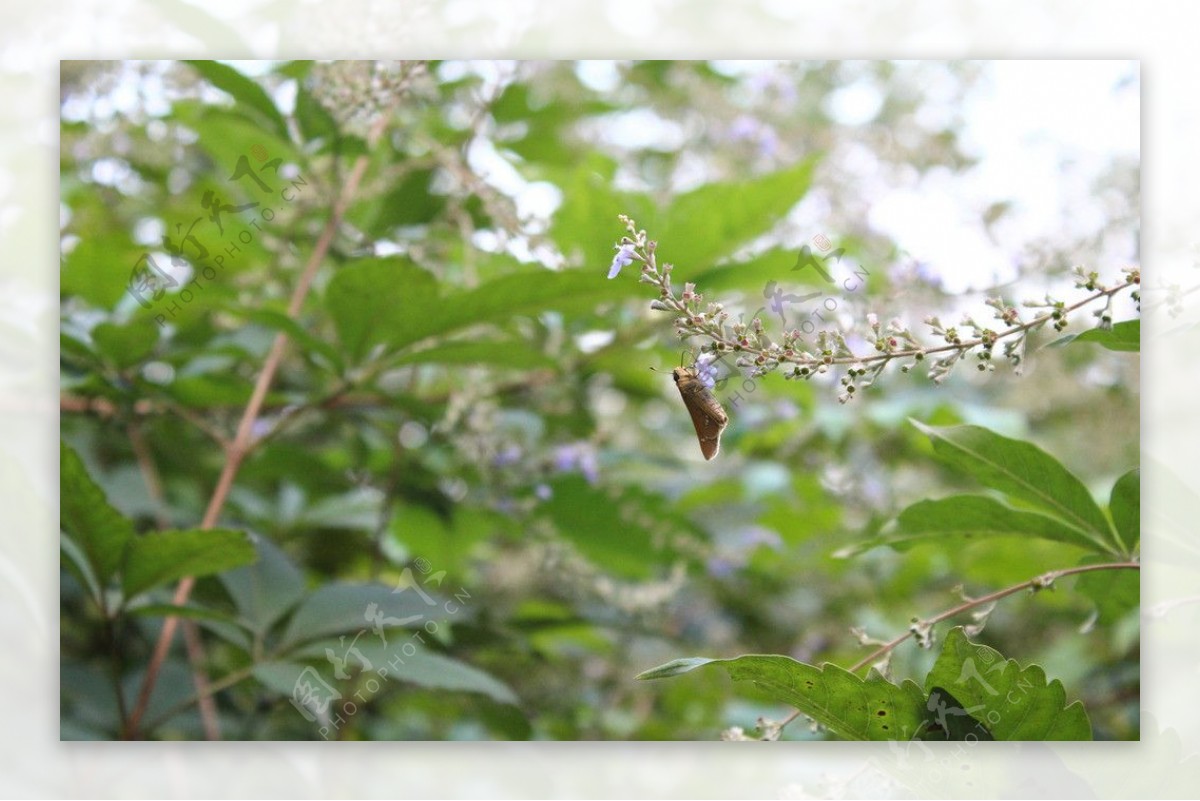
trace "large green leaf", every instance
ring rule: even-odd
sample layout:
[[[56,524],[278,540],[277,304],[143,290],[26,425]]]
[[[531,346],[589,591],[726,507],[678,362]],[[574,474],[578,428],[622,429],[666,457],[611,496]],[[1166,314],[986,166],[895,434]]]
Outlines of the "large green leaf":
[[[372,630],[377,616],[382,629],[397,627],[421,628],[425,621],[446,619],[449,615],[443,609],[444,599],[436,592],[422,587],[423,595],[411,586],[398,590],[379,584],[358,584],[335,582],[323,586],[308,595],[290,620],[283,635],[280,648],[286,650],[300,643],[335,634]],[[462,613],[463,607],[457,604],[458,614]]]
[[[104,493],[87,473],[78,454],[64,442],[60,442],[60,507],[61,527],[84,551],[98,585],[103,588],[119,567],[127,546],[136,536],[132,522],[109,504]]]
[[[130,544],[122,573],[122,580],[125,597],[131,598],[152,588],[190,576],[204,576],[247,565],[256,559],[256,551],[245,532],[224,529],[192,530],[150,532],[134,539]]]
[[[304,577],[298,567],[271,541],[260,537],[253,543],[259,559],[253,564],[222,573],[219,578],[234,602],[243,621],[250,629],[260,636],[299,602],[305,593]]]
[[[347,671],[360,670],[384,683],[397,680],[432,689],[481,693],[501,703],[518,704],[518,697],[506,684],[480,669],[459,660],[433,651],[414,634],[408,635],[398,631],[395,637],[388,636],[387,645],[368,631],[353,640],[349,637],[319,641],[308,644],[293,655],[300,659],[327,659],[330,654],[345,660]],[[337,681],[330,666],[326,665],[321,670],[324,679],[336,687]],[[357,654],[347,652],[351,642],[357,650]]]
[[[564,202],[555,214],[552,230],[556,240],[567,254],[598,270],[608,265],[614,244],[623,233],[615,215],[628,214],[660,244],[659,261],[672,263],[682,270],[677,276],[681,281],[709,268],[768,231],[808,192],[815,160],[810,159],[776,172],[747,180],[708,184],[677,197],[665,208],[660,207],[646,194],[618,192],[612,188],[610,166],[590,159],[563,179]]]
[[[948,633],[939,656],[925,683],[927,691],[939,686],[948,689],[962,705],[961,710],[939,710],[942,715],[966,713],[985,724],[996,740],[1090,740],[1092,736],[1089,720],[1082,704],[1078,700],[1066,706],[1064,687],[1057,679],[1048,682],[1044,670],[1035,664],[1022,669],[1015,660],[1007,660],[995,650],[969,641],[959,626]]]
[[[407,259],[399,257],[362,259],[342,267],[332,278],[326,291],[325,302],[337,329],[340,340],[353,359],[361,359],[372,345],[413,339],[409,332],[429,327],[429,320],[440,320],[442,310],[434,277]]]
[[[566,312],[592,309],[601,302],[638,294],[640,287],[636,282],[603,280],[604,269],[557,272],[538,268],[524,269],[488,282],[475,289],[440,294],[433,276],[402,257],[364,259],[341,268],[330,281],[325,300],[342,342],[352,358],[361,359],[372,346],[386,344],[397,351],[431,337],[451,334],[475,325],[504,323],[518,316],[532,316],[551,310]]]
[[[1100,544],[1096,540],[1057,518],[1036,512],[1017,510],[994,498],[976,495],[959,495],[941,499],[919,501],[902,511],[893,526],[868,540],[838,552],[838,556],[851,556],[881,545],[903,548],[926,541],[944,541],[948,535],[970,540],[997,537],[1033,537],[1071,544],[1096,552],[1109,553],[1110,549]]]
[[[286,139],[288,135],[286,122],[266,90],[252,79],[230,66],[214,61],[186,61],[215,87],[230,94],[244,110],[250,111],[250,115],[269,125],[277,136]]]
[[[1140,469],[1135,468],[1125,474],[1115,483],[1111,493],[1109,508],[1118,535],[1128,554],[1132,554],[1138,549],[1140,542]]]
[[[698,534],[688,521],[672,512],[665,500],[634,488],[602,490],[577,476],[568,476],[552,484],[553,495],[542,507],[552,518],[562,536],[571,541],[580,552],[606,571],[633,578],[647,578],[663,565],[682,556],[668,544],[677,536],[689,537]]]
[[[760,177],[737,182],[707,184],[676,198],[665,212],[663,226],[649,232],[664,245],[659,259],[694,271],[713,265],[773,228],[806,194],[811,183],[815,159],[807,159],[791,167]]]
[[[913,425],[931,438],[935,454],[952,467],[972,476],[986,486],[1006,494],[1016,501],[1031,505],[1054,515],[1108,553],[1114,553],[1116,538],[1104,513],[1093,499],[1082,481],[1051,456],[1031,443],[1004,437],[984,428],[975,426],[934,427],[912,420]]]
[[[780,655],[747,655],[729,659],[686,658],[679,659],[642,673],[637,678],[645,680],[673,677],[707,665],[724,668],[735,681],[751,681],[774,700],[792,706],[842,738],[853,740],[890,740],[911,739],[924,727],[926,699],[920,688],[910,680],[898,686],[887,681],[874,671],[864,680],[833,664],[814,666]]]
[[[1089,342],[1098,344],[1112,351],[1127,352],[1140,352],[1140,320],[1130,320],[1114,324],[1111,329],[1093,328],[1076,335],[1067,335],[1049,343],[1049,346],[1061,346],[1076,342]]]

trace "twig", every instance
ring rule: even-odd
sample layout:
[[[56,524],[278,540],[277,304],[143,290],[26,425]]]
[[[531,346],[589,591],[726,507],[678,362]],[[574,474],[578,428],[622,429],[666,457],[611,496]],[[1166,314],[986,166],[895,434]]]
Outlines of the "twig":
[[[1026,589],[1038,590],[1050,588],[1056,580],[1070,575],[1101,570],[1140,569],[1140,562],[1127,562],[1086,565],[1052,571],[1034,578],[978,598],[972,599],[940,613],[927,620],[914,622],[908,631],[883,645],[847,669],[851,674],[870,665],[914,635],[919,629],[927,629],[940,622],[980,606],[988,604]],[[781,729],[803,713],[797,710],[780,723]]]
[[[254,447],[253,429],[273,379],[281,363],[288,341],[287,335],[282,332],[276,336],[240,421],[234,439],[225,450],[226,458],[215,488],[200,525],[200,529],[210,529],[215,526],[242,462]],[[314,277],[325,257],[350,202],[357,190],[369,163],[369,156],[364,153],[357,158],[294,290],[287,313],[292,320],[298,317]],[[129,739],[137,739],[139,728],[178,624],[178,617],[170,616],[165,619],[148,666],[126,733]],[[172,602],[177,607],[185,604],[195,584],[195,578],[190,576],[180,581]],[[390,114],[380,114],[367,137],[368,149],[374,146],[386,127]]]
[[[200,701],[199,712],[206,739],[212,741],[221,740],[219,721],[214,700],[207,692],[208,680],[205,669],[206,657],[196,624],[191,620],[185,620],[183,628],[188,661]],[[171,526],[166,510],[166,501],[160,473],[138,422],[133,420],[126,428],[134,454],[148,491],[156,506],[155,516],[158,529],[163,530]]]

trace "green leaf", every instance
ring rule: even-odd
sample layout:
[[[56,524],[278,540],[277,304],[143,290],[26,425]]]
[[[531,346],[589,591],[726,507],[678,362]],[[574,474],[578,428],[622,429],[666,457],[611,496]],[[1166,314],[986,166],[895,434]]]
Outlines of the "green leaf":
[[[464,662],[432,651],[409,636],[389,637],[387,645],[372,635],[356,638],[351,647],[349,639],[330,639],[311,643],[292,656],[296,659],[322,660],[327,658],[327,651],[346,661],[345,670],[361,671],[363,676],[372,676],[382,685],[397,680],[432,689],[480,693],[504,704],[518,704],[518,698],[508,686],[489,674]],[[314,671],[294,662],[267,662],[269,674],[255,673],[265,684],[290,697],[304,670]],[[331,666],[325,662],[316,672],[333,693],[349,694],[356,686],[337,679]]]
[[[968,539],[983,539],[995,537],[1032,537],[1071,544],[1095,552],[1110,553],[1109,548],[1057,518],[1035,512],[1016,510],[991,497],[975,495],[959,495],[941,499],[920,501],[904,509],[897,518],[895,526],[870,539],[837,552],[838,557],[853,556],[881,545],[887,545],[902,549],[926,541],[942,541],[950,535]]]
[[[914,426],[931,438],[936,455],[947,464],[972,476],[985,485],[1056,516],[1107,553],[1114,553],[1115,537],[1104,513],[1092,498],[1082,481],[1051,456],[1031,443],[1004,437],[984,428],[970,425],[937,428],[911,420]]]
[[[742,246],[772,229],[804,196],[810,187],[816,159],[806,159],[798,164],[765,176],[738,182],[707,184],[678,197],[667,210],[663,226],[651,230],[652,236],[664,244],[658,262],[669,262],[692,271],[709,267],[735,252]],[[639,219],[641,227],[648,226]]]
[[[180,605],[168,603],[134,603],[126,606],[125,612],[145,617],[166,617],[171,616],[201,621],[213,621],[234,626],[238,625],[237,619],[227,612],[212,608],[199,606],[194,604]]]
[[[98,601],[102,597],[103,589],[96,580],[87,556],[80,547],[67,533],[63,532],[60,537],[61,566],[76,578],[82,588],[94,599]]]
[[[1131,320],[1116,323],[1109,329],[1093,328],[1076,335],[1066,335],[1050,343],[1048,347],[1062,346],[1073,343],[1084,342],[1096,343],[1112,351],[1125,352],[1140,352],[1140,320]]]
[[[96,581],[102,589],[120,566],[127,545],[135,538],[134,524],[109,504],[103,492],[87,473],[78,454],[64,442],[60,442],[60,508],[61,526],[84,551]]]
[[[353,359],[361,359],[372,345],[405,340],[405,331],[420,328],[419,318],[439,319],[442,311],[437,295],[437,285],[433,276],[407,259],[398,257],[359,260],[343,267],[335,273],[326,290],[325,301],[343,345]]]
[[[1140,469],[1136,468],[1125,474],[1115,483],[1111,493],[1109,507],[1111,516],[1118,535],[1129,556],[1135,553],[1140,543]]]
[[[249,399],[253,391],[253,385],[245,378],[231,372],[191,375],[184,375],[177,378],[166,388],[168,393],[182,405],[199,408],[244,405]]]
[[[339,134],[337,123],[327,109],[302,85],[297,90],[295,109],[295,116],[300,128],[301,134],[306,141],[321,140],[328,142],[336,139]]]
[[[414,587],[405,587],[398,591],[380,584],[357,584],[337,582],[324,585],[309,595],[297,609],[283,635],[280,648],[286,650],[300,643],[331,635],[373,629],[377,615],[384,629],[395,627],[419,628],[427,620],[445,618],[448,614],[442,609],[443,600],[436,592],[421,588],[428,600]]]
[[[260,636],[299,602],[305,592],[304,576],[293,562],[270,540],[259,536],[253,543],[258,556],[254,564],[222,573],[219,578],[229,594],[247,626]]]
[[[78,296],[97,308],[112,309],[129,292],[134,273],[147,269],[138,263],[147,250],[133,242],[125,231],[121,220],[114,215],[96,223],[113,227],[86,231],[80,242],[64,256],[59,289],[63,296]]]
[[[925,732],[922,732],[920,739],[927,740],[966,741],[991,741],[995,739],[988,728],[980,720],[968,713],[964,704],[943,688],[934,686],[931,690],[927,704],[927,709],[934,713]]]
[[[628,214],[660,244],[659,263],[670,262],[682,270],[675,278],[681,281],[707,269],[771,229],[809,191],[815,160],[809,159],[788,168],[750,180],[709,184],[675,198],[668,208],[660,210],[647,194],[618,192],[612,188],[610,165],[589,159],[561,181],[565,199],[554,216],[552,232],[566,254],[588,265],[589,272],[603,270],[611,259],[614,244],[624,233],[615,215]]]
[[[155,531],[132,540],[122,573],[124,596],[131,598],[152,588],[190,576],[201,576],[213,574],[252,563],[256,557],[255,549],[244,532],[224,529]]]
[[[1103,625],[1113,625],[1140,606],[1140,581],[1141,571],[1134,569],[1094,570],[1080,574],[1076,578],[1075,589],[1094,602],[1097,613],[1097,622]],[[1109,561],[1097,558],[1087,558],[1080,564],[1094,564]]]
[[[108,322],[101,323],[92,330],[91,335],[98,351],[113,364],[122,369],[135,365],[151,354],[158,342],[159,336],[158,326],[147,320],[136,320],[125,325],[119,325]]]
[[[243,306],[234,306],[230,305],[229,312],[239,314],[244,314],[247,319],[288,335],[291,340],[304,354],[306,358],[323,364],[331,373],[340,374],[344,369],[344,363],[336,348],[323,339],[315,335],[307,328],[298,324],[294,319],[283,313],[265,309],[248,310]]]
[[[347,213],[347,220],[372,236],[381,237],[389,236],[398,227],[429,224],[442,213],[446,205],[446,197],[431,190],[438,171],[432,169],[410,171],[394,185],[386,195],[366,198],[352,206]]]
[[[288,138],[286,121],[265,89],[252,79],[230,66],[214,61],[189,60],[184,62],[189,64],[215,87],[230,94],[244,109],[252,109],[257,117],[270,126],[275,134],[284,140]]]
[[[887,681],[874,671],[864,680],[835,665],[812,666],[781,655],[746,655],[730,659],[689,658],[676,660],[640,674],[637,679],[655,679],[676,676],[704,666],[715,665],[724,668],[735,681],[751,681],[775,701],[792,706],[842,738],[853,740],[891,740],[910,739],[920,730],[925,719],[925,696],[914,682],[907,681],[898,686]]]
[[[552,517],[562,536],[571,541],[582,554],[604,569],[629,578],[648,578],[661,565],[679,558],[679,554],[664,545],[680,537],[695,537],[699,534],[686,520],[672,513],[666,500],[634,488],[602,490],[589,484],[582,477],[568,476],[552,484],[552,497],[541,508]]]
[[[557,361],[521,342],[456,341],[405,354],[391,363],[397,365],[418,363],[465,364],[518,369],[552,368],[558,365]]]
[[[360,260],[341,268],[330,281],[325,300],[343,344],[352,358],[361,359],[372,346],[387,344],[397,351],[434,336],[442,336],[485,323],[505,323],[517,316],[533,316],[549,310],[564,312],[588,310],[605,301],[636,295],[641,287],[635,282],[605,281],[602,270],[556,272],[539,268],[523,269],[488,282],[475,289],[455,292],[440,296],[433,276],[401,256]]]
[[[1022,669],[1015,660],[1007,660],[995,650],[969,641],[959,626],[948,633],[937,661],[924,683],[931,692],[935,687],[946,687],[962,705],[960,710],[985,724],[995,739],[1009,741],[1092,740],[1089,720],[1082,704],[1078,700],[1066,706],[1064,686],[1057,680],[1047,681],[1045,673],[1037,664]],[[952,709],[940,710],[942,717],[954,714]]]

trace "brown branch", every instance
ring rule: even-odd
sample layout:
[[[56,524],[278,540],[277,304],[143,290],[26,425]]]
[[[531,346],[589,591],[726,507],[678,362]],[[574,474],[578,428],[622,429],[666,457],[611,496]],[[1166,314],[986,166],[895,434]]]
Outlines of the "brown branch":
[[[287,335],[281,332],[276,336],[241,418],[234,439],[225,450],[225,462],[200,525],[200,529],[212,529],[216,524],[241,465],[254,446],[253,429],[275,375],[282,361],[288,341]],[[324,260],[349,204],[355,194],[369,164],[369,156],[365,153],[357,158],[294,290],[288,308],[288,316],[295,320],[298,316],[316,273]],[[125,733],[130,740],[139,737],[139,728],[179,621],[178,617],[170,616],[165,619]],[[185,604],[195,584],[195,578],[190,576],[182,579],[171,602],[178,607]],[[391,114],[381,114],[367,136],[368,150],[375,145],[386,127]]]
[[[1050,588],[1057,579],[1071,575],[1100,570],[1140,569],[1140,562],[1127,562],[1086,565],[1052,571],[1031,579],[981,597],[972,599],[940,613],[927,620],[915,621],[907,632],[886,643],[847,669],[851,674],[870,665],[905,641],[914,636],[917,630],[930,627],[947,619],[1014,594],[1026,589],[1036,590]],[[780,723],[780,728],[785,727],[802,713],[798,709]]]
[[[214,700],[207,691],[209,683],[205,669],[206,657],[196,624],[191,620],[185,620],[183,629],[189,665],[200,701],[198,708],[206,739],[214,741],[221,739],[218,716]],[[163,530],[170,528],[170,520],[166,511],[166,500],[160,473],[138,422],[134,421],[126,426],[131,446],[148,491],[156,506],[155,517],[158,529]]]

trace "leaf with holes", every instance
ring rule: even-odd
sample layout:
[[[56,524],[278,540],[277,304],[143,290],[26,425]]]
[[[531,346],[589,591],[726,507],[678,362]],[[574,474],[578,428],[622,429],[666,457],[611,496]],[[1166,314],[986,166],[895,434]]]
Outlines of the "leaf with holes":
[[[736,681],[750,681],[776,701],[792,706],[839,736],[851,740],[894,740],[911,738],[921,730],[926,720],[926,697],[912,680],[896,686],[873,671],[865,680],[833,664],[814,666],[780,655],[746,655],[730,659],[687,658],[679,659],[642,673],[636,678],[644,680],[674,677],[698,668],[712,665],[721,667]]]

